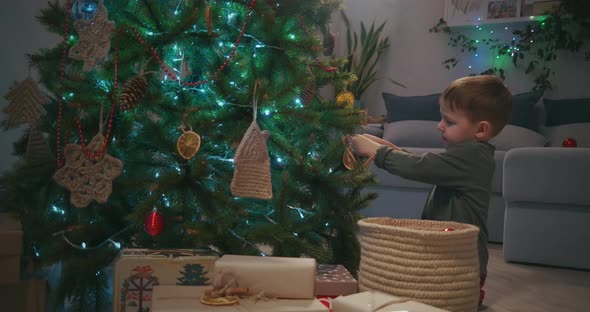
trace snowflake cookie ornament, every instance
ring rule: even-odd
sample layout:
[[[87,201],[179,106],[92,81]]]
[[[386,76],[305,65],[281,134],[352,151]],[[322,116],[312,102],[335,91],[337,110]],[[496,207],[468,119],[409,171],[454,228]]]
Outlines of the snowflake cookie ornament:
[[[112,192],[112,181],[122,173],[123,169],[123,163],[119,160],[105,153],[95,158],[89,157],[84,151],[82,146],[75,144],[68,144],[65,148],[65,165],[56,172],[53,179],[59,184],[71,192],[71,202],[75,207],[82,208],[86,207],[94,200],[100,203],[105,203],[108,199]],[[98,133],[86,148],[92,153],[100,151],[105,139],[103,135]]]
[[[79,42],[70,48],[68,55],[69,57],[78,60],[84,61],[83,71],[89,71],[93,69],[97,63],[103,60],[108,54],[111,44],[110,39],[111,33],[115,30],[115,26],[114,22],[108,20],[108,15],[105,7],[101,4],[98,8],[94,17],[90,20],[79,19],[74,22],[74,27],[79,36]]]

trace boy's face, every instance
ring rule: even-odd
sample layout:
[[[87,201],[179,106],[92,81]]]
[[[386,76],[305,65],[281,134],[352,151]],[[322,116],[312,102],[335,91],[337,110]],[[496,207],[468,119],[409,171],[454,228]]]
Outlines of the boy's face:
[[[442,104],[440,110],[442,118],[437,127],[441,133],[443,142],[445,145],[462,143],[471,140],[478,139],[478,130],[480,130],[480,123],[471,121],[463,111],[452,111]]]

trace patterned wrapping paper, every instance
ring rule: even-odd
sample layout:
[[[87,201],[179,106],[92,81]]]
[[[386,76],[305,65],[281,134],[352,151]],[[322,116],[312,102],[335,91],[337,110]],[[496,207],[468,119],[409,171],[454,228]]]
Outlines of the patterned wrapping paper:
[[[343,265],[319,264],[317,270],[315,285],[315,296],[329,296],[350,295],[358,292],[358,285],[356,280]]]
[[[175,249],[169,250],[130,249],[123,249],[120,257],[116,260],[113,291],[114,295],[113,302],[113,312],[137,312],[150,311],[152,300],[152,293],[155,286],[162,285],[211,285],[215,261],[219,258],[214,252],[207,250]]]

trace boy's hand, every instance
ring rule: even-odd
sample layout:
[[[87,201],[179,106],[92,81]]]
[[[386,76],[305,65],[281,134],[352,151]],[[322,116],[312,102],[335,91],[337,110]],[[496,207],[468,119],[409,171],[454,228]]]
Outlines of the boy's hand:
[[[368,134],[363,134],[361,135],[379,144],[387,146],[395,150],[401,150],[401,148],[394,144],[388,141],[378,137]]]
[[[377,151],[382,145],[382,144],[377,143],[362,135],[355,135],[349,139],[350,147],[353,152],[354,153],[361,156],[374,157]]]

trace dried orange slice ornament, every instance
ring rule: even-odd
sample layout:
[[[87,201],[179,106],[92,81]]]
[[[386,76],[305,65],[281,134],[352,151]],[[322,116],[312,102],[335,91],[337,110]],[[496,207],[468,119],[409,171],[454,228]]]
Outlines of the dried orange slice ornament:
[[[192,131],[192,127],[189,126],[189,130],[187,131],[182,127],[183,134],[178,138],[177,143],[177,149],[179,154],[184,158],[188,160],[195,156],[200,148],[201,142],[201,137],[196,133]]]
[[[237,304],[239,303],[239,298],[236,296],[214,297],[209,297],[205,296],[200,298],[200,302],[203,304],[213,306],[227,306]]]
[[[338,105],[344,106],[347,108],[352,108],[354,105],[355,98],[354,94],[349,91],[341,91],[343,92],[339,92],[336,96],[336,101]]]
[[[347,147],[343,155],[343,163],[345,167],[349,170],[353,170],[355,168],[357,160],[352,151],[350,147]]]
[[[353,170],[356,166],[358,161],[350,146],[348,146],[349,140],[348,136],[343,138],[343,143],[347,146],[344,152],[343,157],[343,163],[345,167],[349,170]],[[370,165],[371,161],[372,161],[374,160],[374,156],[370,156],[372,157],[368,157],[363,163],[363,166],[366,167]]]

